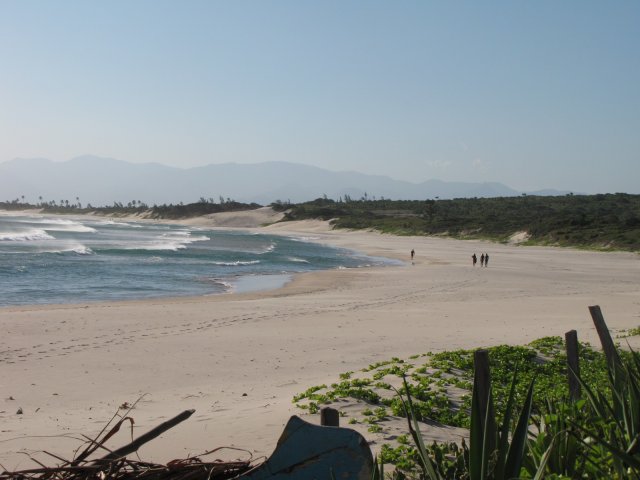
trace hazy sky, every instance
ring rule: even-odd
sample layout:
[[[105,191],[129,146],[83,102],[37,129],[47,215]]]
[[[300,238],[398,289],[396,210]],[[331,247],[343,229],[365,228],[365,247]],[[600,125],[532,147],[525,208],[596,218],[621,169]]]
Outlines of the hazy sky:
[[[22,156],[65,160],[87,153],[136,162],[155,162],[184,167],[227,162],[251,163],[278,160],[315,165],[333,170],[354,170],[418,182],[432,178],[453,181],[498,181],[521,190],[553,188],[589,193],[622,191],[640,194],[640,1],[383,1],[190,1],[64,1],[0,0],[0,162]]]

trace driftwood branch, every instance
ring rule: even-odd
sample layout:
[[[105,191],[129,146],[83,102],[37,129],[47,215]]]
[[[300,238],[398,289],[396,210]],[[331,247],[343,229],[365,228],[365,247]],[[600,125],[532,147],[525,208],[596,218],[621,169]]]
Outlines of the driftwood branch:
[[[141,446],[157,437],[190,417],[196,410],[191,409],[185,411],[173,418],[164,422],[136,439],[132,442],[95,461],[98,462],[111,461],[118,458],[123,457],[138,450]]]

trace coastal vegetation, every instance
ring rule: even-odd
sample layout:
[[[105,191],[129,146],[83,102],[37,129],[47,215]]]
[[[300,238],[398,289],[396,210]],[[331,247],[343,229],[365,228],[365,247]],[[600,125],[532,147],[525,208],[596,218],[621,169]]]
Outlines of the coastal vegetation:
[[[531,196],[488,198],[467,198],[448,200],[394,200],[367,198],[356,200],[346,197],[335,200],[323,198],[300,204],[274,203],[272,207],[286,212],[285,220],[298,220],[314,218],[328,220],[337,228],[354,229],[372,229],[385,233],[400,235],[440,235],[463,239],[484,239],[506,243],[515,232],[525,232],[526,243],[532,245],[550,245],[593,248],[608,250],[640,250],[640,195],[615,194],[550,196]]]
[[[53,214],[90,214],[123,216],[127,215],[139,215],[152,219],[174,219],[189,218],[222,212],[245,211],[260,208],[260,204],[238,202],[229,198],[220,197],[218,203],[212,198],[201,197],[198,202],[186,204],[166,204],[150,206],[140,200],[134,200],[124,203],[116,201],[111,205],[96,207],[89,204],[83,206],[78,197],[74,203],[64,199],[59,201],[54,200],[47,202],[40,197],[40,202],[33,204],[26,202],[22,199],[15,199],[11,201],[0,202],[0,210],[16,210],[39,209],[44,213]]]
[[[415,355],[408,359],[396,358],[371,365],[358,372],[344,372],[337,383],[310,388],[292,399],[301,408],[314,412],[327,405],[337,408],[357,402],[360,409],[340,412],[348,424],[367,426],[367,431],[386,440],[379,454],[376,479],[482,479],[539,478],[640,479],[640,353],[618,349],[609,356],[584,343],[578,348],[580,369],[578,377],[582,395],[571,397],[567,380],[569,374],[563,340],[559,337],[545,337],[524,346],[496,346],[485,351],[490,362],[490,386],[483,404],[475,360],[478,351],[463,350]],[[425,436],[433,424],[464,427],[470,430],[465,440],[426,443]],[[397,417],[405,417],[406,433],[394,438],[390,426]]]
[[[284,213],[283,221],[318,219],[330,221],[335,228],[354,229],[371,229],[385,233],[400,235],[438,235],[461,239],[483,239],[500,242],[509,242],[516,233],[521,233],[521,243],[532,245],[549,245],[595,249],[640,251],[640,195],[617,194],[547,196],[524,196],[515,197],[412,200],[393,200],[364,196],[359,199],[351,199],[348,195],[335,200],[326,197],[298,204],[279,201],[270,204],[273,209]],[[22,197],[10,201],[0,202],[0,209],[11,210],[38,208],[47,213],[63,214],[76,213],[94,213],[104,215],[138,215],[154,219],[179,219],[223,212],[237,212],[260,208],[259,204],[238,202],[229,198],[200,198],[198,202],[150,206],[142,201],[116,202],[108,206],[95,207],[90,204],[83,205],[77,197],[75,201],[61,200],[44,201],[41,196],[38,202],[31,204]]]

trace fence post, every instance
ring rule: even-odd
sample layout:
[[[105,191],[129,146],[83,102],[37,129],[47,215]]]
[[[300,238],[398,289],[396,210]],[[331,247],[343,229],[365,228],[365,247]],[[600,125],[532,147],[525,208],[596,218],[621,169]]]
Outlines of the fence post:
[[[338,410],[329,407],[321,408],[320,414],[321,420],[321,426],[326,426],[339,427],[339,414]]]
[[[482,424],[484,425],[485,412],[487,412],[487,408],[489,401],[489,397],[491,388],[491,384],[489,362],[489,355],[487,350],[479,349],[474,352],[474,389],[477,389],[480,410],[482,417]],[[493,411],[489,414],[492,415]]]
[[[565,333],[565,339],[567,359],[569,392],[571,400],[575,401],[579,399],[581,395],[581,387],[578,378],[580,373],[579,368],[579,345],[577,337],[577,330],[572,330]]]
[[[608,365],[612,368],[620,365],[620,359],[601,311],[600,307],[596,305],[588,307],[601,342],[602,347],[606,357]]]

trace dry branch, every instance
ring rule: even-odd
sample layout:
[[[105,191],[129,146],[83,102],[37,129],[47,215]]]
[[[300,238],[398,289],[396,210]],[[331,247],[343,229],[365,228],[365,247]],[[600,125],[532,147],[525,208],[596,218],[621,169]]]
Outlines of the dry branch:
[[[129,459],[125,455],[136,452],[140,447],[190,417],[195,410],[186,410],[175,417],[159,425],[130,443],[114,451],[99,459],[87,460],[90,455],[100,448],[109,451],[103,444],[116,433],[125,420],[134,421],[129,417],[124,417],[101,438],[100,437],[115,418],[111,420],[96,439],[90,439],[89,444],[77,458],[70,462],[53,455],[57,459],[63,460],[61,464],[53,467],[44,467],[12,472],[5,471],[0,474],[0,480],[225,480],[234,478],[253,468],[251,455],[249,451],[228,447],[221,447],[190,458],[172,460],[165,465]],[[223,449],[239,450],[249,455],[249,460],[224,461],[217,459],[210,462],[201,461],[201,457],[210,455]],[[32,458],[35,463],[43,464]]]

